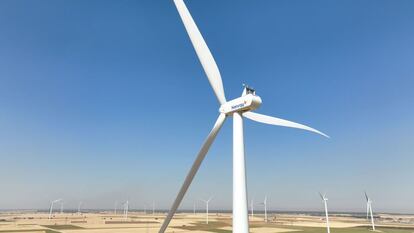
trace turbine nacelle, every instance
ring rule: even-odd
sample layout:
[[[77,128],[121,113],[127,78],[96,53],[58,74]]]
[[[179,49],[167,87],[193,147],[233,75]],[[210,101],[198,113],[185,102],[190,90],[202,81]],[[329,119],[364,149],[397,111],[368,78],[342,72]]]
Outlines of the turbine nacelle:
[[[234,99],[225,103],[220,106],[219,112],[228,115],[235,112],[242,112],[251,111],[256,109],[261,105],[262,101],[260,97],[255,95],[255,91],[249,87],[245,86],[241,97]]]

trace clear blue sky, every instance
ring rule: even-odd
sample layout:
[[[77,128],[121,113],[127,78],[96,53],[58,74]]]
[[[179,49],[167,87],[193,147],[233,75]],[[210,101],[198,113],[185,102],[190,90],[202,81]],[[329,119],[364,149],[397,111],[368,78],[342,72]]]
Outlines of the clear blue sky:
[[[81,199],[86,208],[112,208],[114,201],[130,199],[132,208],[141,208],[155,199],[157,208],[169,207],[202,142],[215,121],[219,106],[200,65],[172,1],[167,0],[113,1],[9,1],[0,1],[0,208],[47,208],[51,199],[64,198],[68,207],[75,207]],[[241,94],[243,82],[253,86],[264,102],[259,112],[311,125],[332,136],[329,140],[310,133],[245,121],[246,152],[249,194],[259,202],[266,194],[270,196],[271,210],[322,210],[317,191],[327,191],[332,211],[364,211],[364,189],[372,196],[374,211],[393,211],[414,212],[413,164],[414,112],[414,1],[366,1],[340,1],[206,1],[188,0],[187,5],[204,36],[220,68],[227,97],[234,98]],[[215,195],[210,208],[231,209],[231,155],[231,119],[226,123],[201,168],[183,203],[182,208],[191,208],[194,200]]]

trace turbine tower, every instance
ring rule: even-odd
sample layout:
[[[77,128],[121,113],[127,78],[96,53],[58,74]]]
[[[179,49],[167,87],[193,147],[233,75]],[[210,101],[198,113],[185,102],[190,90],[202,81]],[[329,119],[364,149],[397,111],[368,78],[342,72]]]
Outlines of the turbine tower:
[[[375,231],[375,227],[373,214],[372,209],[372,201],[368,196],[366,192],[365,191],[365,195],[367,203],[367,218],[369,213],[371,217],[372,230]]]
[[[117,213],[117,209],[118,201],[115,201],[114,208],[114,215],[118,214]]]
[[[53,207],[54,203],[56,203],[60,201],[61,201],[61,199],[57,199],[57,200],[52,201],[50,206],[49,215],[48,219],[51,219],[53,211]]]
[[[78,214],[81,214],[81,210],[82,202],[80,201],[78,205]]]
[[[209,222],[209,203],[212,199],[214,197],[211,197],[207,200],[199,199],[204,202],[205,202],[206,206],[206,224],[210,223]]]
[[[247,191],[244,146],[243,123],[243,117],[257,122],[274,125],[301,129],[311,131],[328,137],[319,131],[304,125],[289,121],[256,113],[251,111],[258,108],[262,102],[260,97],[256,95],[255,90],[245,85],[242,96],[229,101],[226,100],[224,89],[220,73],[216,63],[209,49],[188,10],[183,0],[174,0],[175,5],[189,36],[198,57],[214,92],[220,104],[218,119],[203,144],[172,206],[158,233],[164,233],[181,202],[186,192],[213,142],[227,117],[233,117],[233,232],[238,233],[249,233]]]
[[[251,201],[250,205],[251,203],[251,218],[253,221],[254,213],[254,200],[252,197]]]
[[[129,204],[129,200],[128,199],[125,203],[124,201],[124,219],[126,220],[128,217]]]
[[[62,200],[60,203],[61,204],[60,209],[60,214],[63,214],[63,204],[64,204]]]
[[[268,219],[267,216],[267,196],[265,196],[264,201],[261,203],[260,204],[264,206],[264,220],[267,224]]]
[[[330,229],[329,220],[328,213],[327,202],[328,200],[325,193],[322,195],[320,192],[319,194],[321,198],[324,203],[324,204],[326,219],[327,233],[330,233]]]

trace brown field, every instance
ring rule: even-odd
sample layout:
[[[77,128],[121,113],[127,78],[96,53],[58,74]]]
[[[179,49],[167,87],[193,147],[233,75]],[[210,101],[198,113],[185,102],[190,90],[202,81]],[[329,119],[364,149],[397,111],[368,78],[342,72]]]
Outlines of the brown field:
[[[55,232],[68,233],[107,233],[111,232],[122,233],[157,233],[165,216],[164,214],[153,215],[140,212],[130,212],[128,219],[124,219],[122,215],[116,215],[107,212],[95,213],[85,213],[79,214],[73,213],[54,214],[52,219],[48,219],[48,213],[27,212],[0,213],[0,233],[7,232],[57,233]],[[257,215],[253,218],[250,218],[250,232],[255,233],[273,233],[294,232],[301,231],[305,233],[326,233],[324,218],[322,217],[299,214],[269,214],[269,223],[265,223],[262,215]],[[231,233],[231,214],[209,214],[209,224],[205,224],[205,214],[200,213],[198,214],[177,214],[166,232],[173,233],[187,232],[202,233],[214,232],[217,233]],[[414,216],[408,215],[398,215],[382,214],[376,220],[376,224],[379,232],[392,233],[414,233]],[[357,218],[346,215],[334,215],[330,217],[331,233],[370,233],[368,220],[361,218]]]

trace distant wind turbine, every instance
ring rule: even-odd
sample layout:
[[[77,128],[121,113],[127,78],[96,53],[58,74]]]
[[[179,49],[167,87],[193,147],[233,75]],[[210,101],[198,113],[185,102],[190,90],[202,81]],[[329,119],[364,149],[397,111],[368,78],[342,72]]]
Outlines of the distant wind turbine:
[[[247,118],[256,122],[273,125],[300,129],[314,132],[322,135],[328,137],[328,136],[319,131],[304,125],[290,121],[253,112],[256,109],[261,105],[262,101],[260,97],[256,94],[255,90],[245,85],[241,96],[228,101],[225,96],[223,84],[220,72],[212,54],[185,4],[183,0],[174,0],[174,2],[182,21],[212,88],[220,104],[219,110],[219,115],[213,128],[210,132],[202,146],[173,203],[170,210],[161,227],[158,233],[164,233],[181,202],[199,168],[222,126],[227,118],[233,118],[233,217],[233,233],[248,233],[249,231],[247,190],[244,141],[243,118]]]
[[[264,221],[267,222],[268,222],[267,213],[267,196],[265,196],[264,201],[261,203],[260,204],[264,206]]]
[[[63,214],[63,203],[64,205],[63,201],[59,202],[61,203],[60,213]]]
[[[368,196],[366,192],[365,191],[365,195],[367,203],[367,218],[369,213],[371,217],[372,230],[375,231],[375,227],[373,214],[372,209],[372,201]]]
[[[115,201],[114,208],[114,215],[118,214],[117,213],[117,211],[118,201]]]
[[[252,197],[251,202],[251,217],[253,220],[254,214],[254,200]]]
[[[81,214],[81,211],[82,201],[80,201],[78,207],[78,214]]]
[[[199,199],[204,202],[205,202],[206,206],[206,224],[210,223],[209,222],[209,202],[214,198],[212,197],[211,197],[207,200]]]
[[[324,204],[326,219],[327,233],[330,233],[330,227],[329,222],[328,211],[327,204],[328,198],[327,198],[325,193],[322,195],[320,192],[319,194],[320,196],[324,203]]]
[[[124,219],[126,220],[128,217],[129,201],[129,200],[127,200],[124,204]]]
[[[53,210],[53,206],[55,202],[56,203],[62,200],[63,199],[58,199],[53,201],[52,200],[50,207],[49,213],[49,217],[47,218],[51,219]]]

